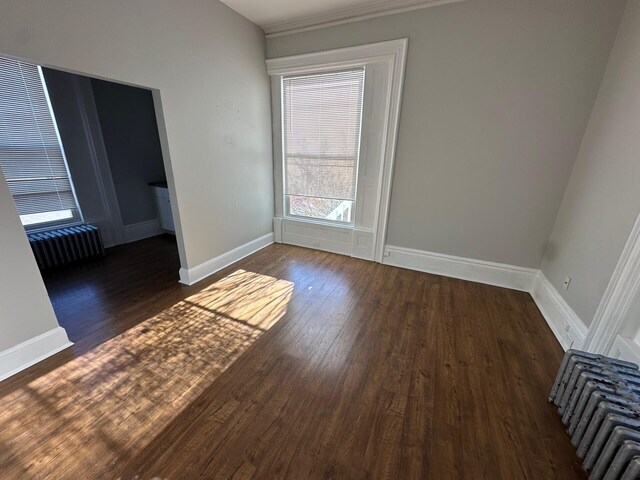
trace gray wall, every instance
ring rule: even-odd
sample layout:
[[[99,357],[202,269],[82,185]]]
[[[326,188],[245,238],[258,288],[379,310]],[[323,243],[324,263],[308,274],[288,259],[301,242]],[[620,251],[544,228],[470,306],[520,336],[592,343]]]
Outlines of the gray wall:
[[[640,210],[640,136],[638,129],[640,116],[640,0],[631,0],[628,4],[577,160],[552,233],[542,266],[544,273],[587,326],[591,324],[593,317]],[[568,291],[564,291],[561,287],[565,275],[573,277]]]
[[[269,58],[406,37],[410,39],[391,204],[387,244],[510,264],[538,268],[574,163],[626,0],[472,0],[322,29],[267,39],[267,54]]]
[[[0,171],[0,351],[4,350],[54,328],[58,326],[56,319],[24,230],[16,211],[14,203],[1,170]]]
[[[272,231],[273,199],[269,83],[264,62],[265,40],[261,29],[216,0],[112,0],[108,1],[66,0],[5,0],[0,17],[0,52],[50,66],[91,76],[154,89],[157,111],[166,170],[174,211],[182,267],[192,267]]]
[[[152,96],[151,91],[92,78],[91,82],[113,181],[119,204],[123,225],[129,225],[158,218],[156,208],[148,182],[166,180]]]

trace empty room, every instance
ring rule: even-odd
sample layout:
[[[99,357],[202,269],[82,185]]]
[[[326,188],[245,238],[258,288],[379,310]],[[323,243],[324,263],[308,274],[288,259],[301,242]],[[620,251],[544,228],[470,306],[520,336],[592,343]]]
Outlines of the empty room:
[[[0,479],[560,479],[640,480],[640,0],[0,0]]]

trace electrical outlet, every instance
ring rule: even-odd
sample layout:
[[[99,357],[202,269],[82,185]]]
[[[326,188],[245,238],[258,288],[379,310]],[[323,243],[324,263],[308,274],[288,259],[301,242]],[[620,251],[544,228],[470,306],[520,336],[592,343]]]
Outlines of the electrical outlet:
[[[563,283],[563,288],[566,290],[568,290],[571,282],[571,278],[570,276],[566,276]]]
[[[320,242],[318,241],[313,241],[312,244],[312,246],[317,247],[321,246],[320,245]]]
[[[391,254],[391,252],[387,250],[386,249],[383,253],[384,258],[385,257],[389,257]]]

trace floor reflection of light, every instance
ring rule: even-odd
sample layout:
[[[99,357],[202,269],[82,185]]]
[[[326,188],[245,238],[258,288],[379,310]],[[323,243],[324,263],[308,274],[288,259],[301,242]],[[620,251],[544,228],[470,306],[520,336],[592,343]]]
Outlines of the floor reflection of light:
[[[91,472],[107,469],[116,462],[129,458],[142,448],[209,385],[258,338],[284,315],[293,290],[293,283],[246,271],[239,270],[96,348],[0,399],[0,470],[31,478],[59,477],[88,478]]]
[[[77,299],[81,299],[86,301],[91,300],[91,304],[96,304],[102,300],[102,293],[91,283],[82,283],[74,286],[66,286],[58,291],[56,297],[57,302],[63,305]]]

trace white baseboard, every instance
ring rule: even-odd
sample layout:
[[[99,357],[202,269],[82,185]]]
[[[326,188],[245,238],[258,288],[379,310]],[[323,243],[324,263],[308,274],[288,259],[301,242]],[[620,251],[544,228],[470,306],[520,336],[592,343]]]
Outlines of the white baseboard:
[[[543,316],[563,349],[581,348],[584,344],[588,329],[555,288],[540,270],[435,253],[393,246],[386,246],[383,264],[492,285],[513,289],[530,293]]]
[[[383,264],[471,281],[522,291],[531,292],[538,270],[534,269],[478,260],[387,245],[383,259]]]
[[[571,348],[575,348],[579,349],[583,347],[588,329],[578,316],[568,304],[542,272],[538,271],[536,280],[532,289],[531,294],[536,304],[559,342],[565,351]]]
[[[73,345],[69,340],[65,330],[61,327],[57,327],[42,334],[21,343],[1,352],[0,353],[0,380],[3,380],[31,366],[60,351]]]
[[[180,282],[187,285],[191,285],[244,258],[269,245],[274,243],[274,234],[272,232],[249,242],[189,269],[181,268],[179,272]]]
[[[163,230],[161,229],[159,219],[153,219],[151,220],[145,221],[133,224],[125,225],[123,227],[124,238],[126,243],[129,243],[148,238],[162,234]]]

